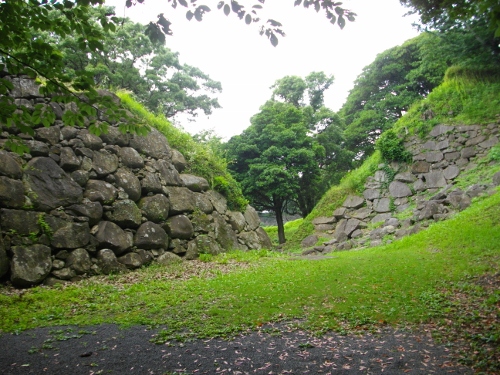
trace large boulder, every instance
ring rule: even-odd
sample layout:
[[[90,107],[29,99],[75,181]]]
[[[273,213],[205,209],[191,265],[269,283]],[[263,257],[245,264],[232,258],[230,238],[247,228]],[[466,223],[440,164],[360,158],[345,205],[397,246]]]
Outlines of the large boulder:
[[[74,222],[67,222],[67,224],[61,228],[57,229],[52,235],[51,246],[56,249],[73,249],[80,248],[85,246],[89,243],[90,237],[90,231],[89,226],[87,222],[82,223]]]
[[[250,232],[244,232],[240,233],[237,237],[239,242],[240,243],[246,247],[244,248],[251,249],[261,249],[262,247],[261,240],[257,233],[254,231]]]
[[[105,181],[101,180],[88,180],[85,191],[83,196],[89,200],[95,202],[99,202],[103,204],[110,204],[118,197],[118,192],[116,188],[111,184]]]
[[[166,160],[157,160],[156,167],[161,177],[162,183],[167,186],[182,186],[183,182],[178,172],[175,168],[173,164],[172,164]]]
[[[207,235],[198,235],[194,241],[195,246],[190,247],[191,241],[188,245],[188,250],[186,255],[186,259],[194,259],[201,253],[216,255],[222,252],[220,245],[214,239]]]
[[[49,275],[52,266],[51,253],[51,249],[46,246],[38,244],[28,246],[13,246],[11,249],[13,255],[11,263],[11,281],[14,286],[19,287],[29,287],[40,283]]]
[[[122,273],[127,271],[126,266],[118,261],[116,256],[114,252],[110,249],[103,249],[98,252],[97,257],[97,263],[99,270],[102,274],[109,274]]]
[[[98,223],[102,217],[103,213],[103,209],[102,205],[98,202],[93,202],[85,198],[82,203],[83,204],[78,204],[67,207],[65,211],[75,216],[81,216],[89,218],[89,225],[92,226]]]
[[[348,196],[342,205],[343,207],[355,209],[362,207],[366,201],[361,197],[353,195],[349,195],[351,196]]]
[[[12,155],[4,150],[0,150],[0,175],[15,179],[22,179],[23,172],[20,165]]]
[[[390,212],[390,199],[388,198],[381,198],[379,199],[375,199],[374,201],[373,208],[375,212],[381,213]]]
[[[439,170],[435,170],[425,174],[425,180],[426,186],[428,189],[433,188],[438,188],[445,187],[447,184],[446,180],[444,176],[443,171]]]
[[[195,201],[196,208],[202,212],[206,214],[210,214],[214,211],[214,207],[208,195],[203,193],[194,193]]]
[[[167,249],[169,240],[168,236],[164,229],[160,226],[152,222],[149,221],[142,224],[138,229],[134,237],[134,245],[138,248],[147,249]]]
[[[4,232],[9,232],[16,233],[23,236],[28,236],[32,233],[37,233],[40,229],[38,223],[38,219],[41,212],[19,210],[7,209],[0,209],[0,226]]]
[[[139,254],[135,252],[131,252],[122,256],[117,259],[120,263],[124,265],[129,269],[135,269],[139,268],[144,264],[144,260],[142,256]]]
[[[39,84],[35,80],[25,77],[7,77],[6,79],[12,82],[13,86],[12,90],[10,92],[11,97],[33,98],[37,98],[42,97],[39,91]]]
[[[136,201],[141,198],[141,184],[138,178],[129,170],[125,168],[119,168],[114,175],[115,179],[115,183],[117,187],[122,188],[127,194],[131,200]]]
[[[315,234],[308,236],[301,241],[301,248],[308,248],[314,246],[318,241],[319,237]]]
[[[273,247],[272,242],[268,234],[267,233],[263,228],[260,227],[255,230],[255,231],[259,237],[260,241],[260,243],[263,248],[270,249]]]
[[[97,246],[99,248],[107,248],[112,250],[118,255],[123,254],[133,246],[132,236],[119,227],[118,225],[112,222],[108,221],[101,221],[95,229],[92,230],[96,233],[94,235],[98,243]]]
[[[103,147],[103,143],[101,138],[100,138],[96,135],[91,133],[86,129],[81,129],[78,133],[77,138],[81,140],[85,148],[87,148],[91,150],[99,150]]]
[[[178,172],[181,173],[183,172],[187,165],[187,162],[183,155],[178,150],[172,149],[171,160],[172,163]]]
[[[210,188],[209,187],[208,181],[204,178],[196,176],[189,174],[181,174],[180,177],[182,181],[182,182],[186,187],[192,191],[197,192],[201,192],[206,191]]]
[[[66,171],[72,171],[76,170],[80,167],[81,163],[81,159],[78,157],[76,155],[72,148],[68,147],[62,147],[60,151],[60,159],[59,164],[62,169]]]
[[[236,234],[231,227],[219,213],[215,212],[212,215],[214,219],[214,235],[217,241],[221,246],[225,250],[238,249],[238,243]]]
[[[413,195],[412,191],[411,190],[405,183],[398,181],[392,181],[389,186],[389,192],[392,197],[397,198],[407,197]]]
[[[156,260],[159,264],[167,266],[168,265],[180,263],[182,262],[182,258],[179,256],[175,254],[170,252],[166,252],[157,258]]]
[[[139,169],[144,167],[144,160],[142,156],[133,148],[129,147],[122,147],[119,151],[118,155],[123,165],[129,168],[134,169]]]
[[[187,188],[183,187],[175,187],[171,186],[167,188],[169,194],[170,208],[170,214],[173,215],[185,213],[189,213],[193,212],[196,208],[196,202],[195,193]]]
[[[151,193],[155,194],[163,192],[163,188],[160,179],[155,173],[149,172],[144,172],[143,176],[141,180],[141,187],[142,193],[143,195],[147,195]]]
[[[66,260],[65,265],[75,271],[76,275],[81,275],[90,272],[92,264],[92,262],[88,253],[84,248],[78,248],[71,252]]]
[[[227,210],[227,200],[224,196],[217,192],[213,190],[210,190],[206,192],[206,196],[208,197],[213,206],[215,210],[221,214],[225,214]],[[245,217],[246,219],[246,214]]]
[[[21,181],[9,178],[4,176],[0,176],[0,206],[10,208],[22,208],[25,202],[25,197],[24,195],[25,191],[23,183]]]
[[[363,193],[364,198],[368,200],[373,200],[381,197],[381,194],[380,189],[366,189]]]
[[[454,179],[455,178],[459,175],[460,171],[460,169],[458,166],[454,165],[449,165],[443,172],[443,176],[448,180]]]
[[[177,215],[172,217],[171,217],[166,221],[165,226],[166,230],[168,234],[171,238],[186,239],[190,239],[194,235],[194,231],[193,226],[191,222],[187,216],[183,215]]]
[[[145,136],[133,135],[130,140],[129,145],[140,153],[157,159],[165,159],[169,160],[171,153],[166,137],[156,129],[152,128],[150,132]]]
[[[350,216],[359,220],[364,220],[367,218],[373,213],[372,209],[371,209],[367,207],[363,207],[361,208],[356,210],[350,213]]]
[[[39,128],[35,130],[35,139],[44,143],[48,143],[50,145],[55,145],[59,142],[60,138],[60,131],[59,127],[55,126],[50,126],[52,127],[45,127]]]
[[[108,126],[107,130],[108,131],[100,135],[100,137],[102,141],[109,145],[116,145],[121,147],[128,146],[130,135],[127,133],[122,133],[117,126]]]
[[[134,201],[129,199],[120,200],[113,203],[111,210],[105,212],[105,217],[106,219],[115,223],[122,228],[137,228],[141,223],[142,216],[141,211],[137,206]]]
[[[156,195],[144,197],[140,200],[138,205],[142,212],[145,217],[150,221],[157,223],[165,221],[169,217],[170,201],[166,196],[162,194],[156,194]]]
[[[111,153],[106,150],[101,150],[99,151],[95,151],[93,155],[93,162],[92,166],[98,177],[99,178],[103,178],[110,174],[114,173],[118,167],[118,157],[114,154]]]
[[[260,225],[260,219],[257,212],[254,208],[249,205],[247,205],[247,207],[243,215],[247,223],[247,230],[256,230]]]
[[[245,217],[244,216],[241,212],[235,211],[228,211],[229,222],[232,227],[232,229],[236,231],[236,232],[240,232],[244,230],[246,223]]]
[[[83,190],[79,185],[65,173],[53,159],[46,157],[37,157],[30,160],[27,164],[23,178],[27,193],[36,209],[43,211],[48,211],[61,206],[67,206],[81,202]]]

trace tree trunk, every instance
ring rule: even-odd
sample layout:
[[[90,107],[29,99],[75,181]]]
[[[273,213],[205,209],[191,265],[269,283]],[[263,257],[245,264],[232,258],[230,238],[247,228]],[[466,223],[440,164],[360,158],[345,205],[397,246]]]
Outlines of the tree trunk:
[[[281,207],[279,208],[275,208],[275,210],[274,210],[276,218],[278,230],[278,234],[279,244],[282,244],[286,242],[284,230],[283,217],[283,213]]]

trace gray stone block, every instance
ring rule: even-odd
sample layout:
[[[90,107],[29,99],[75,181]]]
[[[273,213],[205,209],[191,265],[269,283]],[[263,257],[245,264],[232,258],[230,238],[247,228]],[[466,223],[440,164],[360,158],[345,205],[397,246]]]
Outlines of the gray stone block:
[[[348,208],[354,208],[354,209],[362,207],[364,205],[365,201],[364,199],[358,196],[351,195],[347,197],[342,206]]]
[[[413,195],[412,191],[411,190],[405,183],[398,181],[393,181],[389,186],[389,191],[391,196],[395,198],[407,197]]]
[[[379,213],[389,212],[390,210],[390,199],[388,198],[380,198],[382,199],[378,199],[374,200],[374,205],[373,207],[374,211],[375,211]]]
[[[444,176],[442,171],[438,170],[439,171],[433,171],[425,174],[425,183],[427,188],[437,188],[444,187],[447,185],[446,180]]]

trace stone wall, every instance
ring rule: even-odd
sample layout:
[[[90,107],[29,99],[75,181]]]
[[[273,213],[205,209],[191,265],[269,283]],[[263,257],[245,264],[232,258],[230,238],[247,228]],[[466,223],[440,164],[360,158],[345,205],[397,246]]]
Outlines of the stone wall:
[[[319,217],[313,220],[316,234],[310,236],[302,242],[305,254],[324,253],[332,251],[379,245],[410,234],[416,233],[431,222],[445,219],[469,206],[472,198],[492,190],[493,186],[500,185],[500,172],[495,175],[491,182],[481,181],[471,185],[464,191],[454,186],[454,181],[462,173],[476,168],[480,160],[484,161],[490,149],[499,143],[499,134],[500,122],[482,126],[456,126],[438,125],[433,128],[428,136],[423,139],[417,136],[410,136],[404,146],[413,156],[413,162],[409,164],[380,165],[374,175],[368,178],[362,196],[351,195],[328,217]],[[321,245],[316,245],[323,233],[325,237],[333,237]],[[407,217],[402,220],[397,217]]]
[[[108,133],[98,136],[89,133],[87,129],[63,126],[61,119],[65,110],[73,110],[71,106],[57,103],[41,96],[35,83],[26,77],[13,77],[14,88],[9,95],[15,97],[16,104],[30,109],[41,103],[51,107],[58,118],[53,126],[36,128],[34,137],[24,137],[32,152],[22,156],[0,149],[0,277],[19,287],[28,287],[36,284],[78,279],[86,275],[115,273],[135,269],[154,261],[165,264],[186,259],[196,259],[201,252],[215,254],[233,249],[247,249],[271,248],[270,239],[260,227],[259,216],[249,205],[244,213],[229,211],[224,196],[209,189],[209,184],[204,178],[182,173],[187,164],[182,154],[169,146],[167,139],[156,129],[144,137],[120,133],[116,124],[111,124]],[[0,146],[18,130],[2,125],[0,137]]]

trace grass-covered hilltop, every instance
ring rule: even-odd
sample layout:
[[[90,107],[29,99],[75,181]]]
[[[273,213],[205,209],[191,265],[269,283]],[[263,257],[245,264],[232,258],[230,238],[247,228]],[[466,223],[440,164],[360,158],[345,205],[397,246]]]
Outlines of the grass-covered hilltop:
[[[467,373],[500,374],[500,20],[497,0],[474,0],[457,2],[400,0],[420,17],[422,34],[383,52],[359,74],[343,106],[336,112],[326,106],[325,93],[335,82],[334,76],[316,70],[304,77],[290,75],[278,79],[245,130],[226,141],[210,130],[191,135],[179,128],[177,115],[209,114],[220,106],[215,95],[222,86],[196,67],[180,63],[178,54],[163,46],[171,24],[162,15],[147,27],[117,16],[99,0],[51,2],[3,0],[0,6],[0,150],[0,339],[10,340],[18,334],[35,336],[47,326],[50,338],[26,352],[59,360],[55,342],[77,340],[111,324],[123,329],[123,341],[134,326],[149,334],[147,345],[162,345],[162,360],[170,356],[169,348],[203,340],[203,350],[218,351],[211,338],[227,340],[256,332],[272,339],[291,332],[322,337],[332,333],[355,340],[418,333],[449,354],[439,371],[462,369]],[[323,0],[294,3],[325,11],[330,22],[342,28],[356,16],[352,11]],[[114,354],[103,342],[102,349],[90,348],[74,355],[91,360],[89,373],[104,373],[104,359]],[[248,24],[259,22],[236,0],[230,6],[220,1],[219,8],[225,14],[235,13]],[[190,19],[201,20],[209,7],[194,2],[179,1]],[[0,352],[0,373],[31,367],[35,373],[35,360],[8,364]],[[283,32],[279,22],[270,19],[272,27],[260,32],[275,46]],[[344,356],[340,346],[323,358],[327,374],[336,356]],[[292,343],[304,361],[314,342]],[[238,369],[221,370],[216,360],[205,373],[241,373]],[[408,367],[402,345],[398,350],[398,371]],[[258,213],[274,217],[277,226],[262,226]],[[277,373],[257,361],[253,372]],[[164,372],[188,375],[181,367]],[[365,353],[379,350],[367,344]],[[418,371],[427,372],[425,360]],[[301,218],[285,222],[287,215]]]

